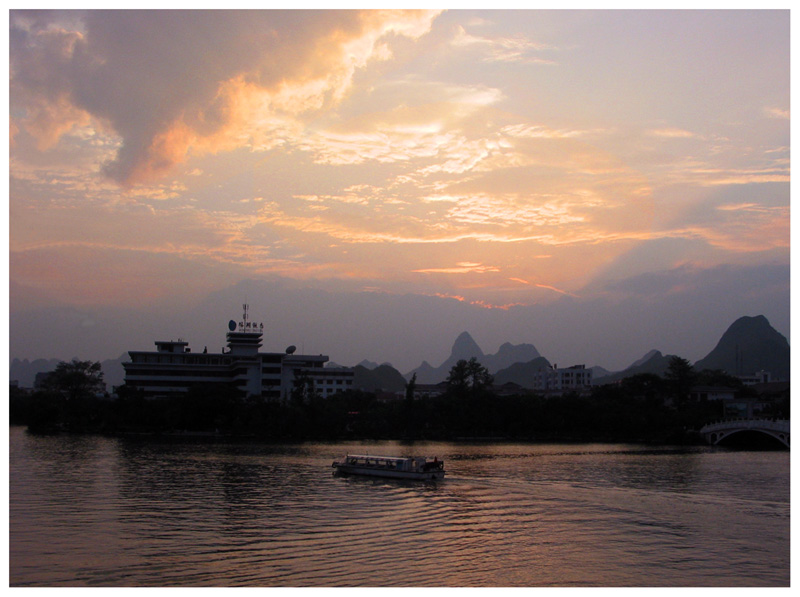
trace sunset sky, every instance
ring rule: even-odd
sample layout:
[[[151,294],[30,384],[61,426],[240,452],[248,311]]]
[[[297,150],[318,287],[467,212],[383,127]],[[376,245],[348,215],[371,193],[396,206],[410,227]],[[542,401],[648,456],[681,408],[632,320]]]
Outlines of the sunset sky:
[[[239,318],[243,301],[267,329],[263,350],[281,350],[290,342],[349,366],[365,358],[391,362],[405,373],[425,359],[438,366],[459,332],[468,330],[486,352],[495,352],[501,342],[532,343],[553,362],[623,368],[652,348],[697,360],[707,353],[738,316],[763,314],[789,338],[790,172],[789,11],[259,11],[10,11],[10,357],[114,359],[125,351],[150,349],[154,340],[182,337],[195,347],[219,350],[229,318]]]

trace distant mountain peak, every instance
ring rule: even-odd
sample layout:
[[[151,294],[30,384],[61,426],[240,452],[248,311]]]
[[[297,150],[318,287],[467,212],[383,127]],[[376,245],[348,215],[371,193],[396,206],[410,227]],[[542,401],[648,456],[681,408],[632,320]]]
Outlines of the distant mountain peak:
[[[529,361],[541,356],[533,344],[526,343],[517,345],[514,345],[509,342],[506,342],[498,348],[497,356],[508,355],[525,354],[526,357],[523,361]]]
[[[460,359],[468,360],[473,357],[481,358],[484,354],[484,353],[468,332],[465,331],[460,334],[455,341],[451,351],[451,359],[461,360]]]
[[[764,315],[759,315],[755,316],[743,316],[733,322],[723,336],[728,335],[732,335],[743,332],[762,331],[768,331],[773,329],[768,320]]]
[[[375,369],[379,366],[378,363],[365,359],[358,363],[358,365],[370,370]]]
[[[661,352],[657,350],[653,349],[648,352],[642,357],[633,363],[630,367],[636,367],[640,366],[649,361],[655,357],[659,358],[663,356]]]
[[[405,378],[409,378],[416,372],[419,383],[438,383],[446,378],[451,368],[460,360],[468,360],[474,357],[493,374],[516,363],[527,363],[541,356],[533,344],[521,344],[515,345],[508,342],[503,343],[496,354],[485,354],[468,332],[462,332],[457,338],[452,348],[450,356],[439,367],[432,367],[426,360],[417,368],[407,373]]]
[[[773,376],[773,380],[790,379],[790,349],[787,339],[773,328],[764,315],[741,317],[731,324],[712,351],[704,358],[695,363],[695,370],[710,369],[719,369],[734,375],[751,375],[761,370],[769,371]]]

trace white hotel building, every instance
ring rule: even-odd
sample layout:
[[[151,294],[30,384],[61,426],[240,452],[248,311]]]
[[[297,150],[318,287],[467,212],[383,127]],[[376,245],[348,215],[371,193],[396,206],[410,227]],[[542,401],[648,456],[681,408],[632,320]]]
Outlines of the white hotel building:
[[[534,379],[533,390],[551,394],[560,394],[570,392],[584,392],[590,390],[592,383],[592,370],[585,367],[585,365],[576,365],[565,368],[558,368],[556,364],[552,367],[539,370],[534,375]]]
[[[230,321],[227,336],[227,348],[221,353],[193,353],[185,341],[155,341],[156,351],[129,351],[130,361],[123,363],[126,386],[139,390],[148,398],[170,397],[186,392],[192,387],[202,385],[232,385],[247,395],[261,396],[270,399],[288,400],[295,385],[295,380],[306,378],[313,382],[314,390],[324,397],[352,388],[354,370],[346,368],[324,368],[328,355],[294,355],[295,347],[291,346],[281,353],[260,353],[264,325],[248,322],[247,304],[241,322]]]

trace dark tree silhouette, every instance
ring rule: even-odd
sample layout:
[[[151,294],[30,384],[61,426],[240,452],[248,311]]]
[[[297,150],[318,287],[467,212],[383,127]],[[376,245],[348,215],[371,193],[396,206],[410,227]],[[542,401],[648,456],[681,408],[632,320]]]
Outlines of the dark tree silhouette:
[[[405,397],[408,402],[413,402],[416,385],[417,373],[416,375],[416,371],[406,385],[405,392]]]
[[[457,362],[451,369],[447,378],[447,382],[448,390],[454,394],[463,396],[469,394],[473,396],[477,396],[488,390],[493,382],[493,376],[489,373],[488,369],[479,363],[474,356],[468,361],[462,359]]]
[[[495,429],[495,401],[491,393],[493,378],[488,369],[483,366],[474,357],[469,360],[459,360],[451,369],[447,379],[447,389],[445,393],[445,400],[448,404],[446,419],[452,426],[452,431],[470,436],[489,435],[493,434]]]
[[[63,361],[58,364],[55,370],[46,375],[42,384],[42,390],[49,393],[57,394],[68,400],[91,397],[103,392],[105,388],[100,362],[82,361],[75,359],[68,363]]]
[[[687,400],[691,387],[697,382],[697,375],[689,361],[680,357],[673,356],[670,360],[664,376],[668,386],[680,405]]]
[[[75,360],[68,362],[60,361],[55,370],[45,375],[37,391],[30,398],[28,405],[27,422],[30,429],[38,431],[62,430],[89,431],[99,429],[107,418],[104,406],[98,396],[104,392],[105,388],[100,362]]]
[[[293,403],[298,404],[309,404],[316,398],[320,397],[319,392],[315,387],[313,379],[308,375],[304,373],[298,373],[293,380],[293,388],[291,392],[291,398]]]

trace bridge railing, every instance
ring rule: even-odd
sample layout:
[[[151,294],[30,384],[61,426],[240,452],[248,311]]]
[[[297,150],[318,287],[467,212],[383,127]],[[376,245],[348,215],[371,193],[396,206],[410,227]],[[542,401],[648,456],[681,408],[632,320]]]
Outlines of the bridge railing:
[[[710,432],[719,430],[735,428],[758,429],[766,429],[776,431],[789,432],[789,420],[763,419],[727,419],[705,425],[700,432]]]

